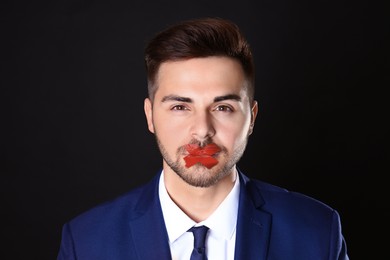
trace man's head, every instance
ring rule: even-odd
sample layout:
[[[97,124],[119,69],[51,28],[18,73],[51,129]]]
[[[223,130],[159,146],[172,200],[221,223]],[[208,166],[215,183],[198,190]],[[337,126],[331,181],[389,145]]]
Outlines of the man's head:
[[[254,98],[254,64],[252,54],[248,43],[237,25],[230,21],[218,18],[201,18],[187,21],[174,25],[156,35],[150,42],[145,50],[145,61],[148,83],[148,90],[149,98],[153,101],[158,85],[156,81],[161,64],[168,61],[176,61],[203,57],[218,56],[234,58],[240,63],[248,81],[248,85],[247,93],[251,103]]]
[[[257,103],[253,99],[253,65],[251,53],[247,44],[235,25],[230,22],[219,19],[201,19],[181,23],[162,32],[153,39],[146,49],[146,62],[148,71],[149,91],[149,98],[145,99],[144,107],[149,130],[154,133],[163,158],[164,171],[170,176],[178,176],[188,184],[197,187],[209,187],[219,183],[223,180],[228,181],[229,176],[233,176],[234,167],[243,154],[257,114]],[[180,185],[180,181],[175,184]]]

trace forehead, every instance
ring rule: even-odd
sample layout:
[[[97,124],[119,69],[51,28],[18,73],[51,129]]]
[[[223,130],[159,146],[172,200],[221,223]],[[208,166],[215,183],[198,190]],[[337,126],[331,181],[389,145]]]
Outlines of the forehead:
[[[196,58],[186,60],[165,62],[161,64],[156,78],[156,82],[158,87],[156,95],[160,94],[164,95],[169,94],[193,93],[196,92],[209,95],[223,95],[227,93],[234,93],[238,94],[246,90],[247,82],[244,72],[240,63],[234,58],[213,56],[212,57]]]

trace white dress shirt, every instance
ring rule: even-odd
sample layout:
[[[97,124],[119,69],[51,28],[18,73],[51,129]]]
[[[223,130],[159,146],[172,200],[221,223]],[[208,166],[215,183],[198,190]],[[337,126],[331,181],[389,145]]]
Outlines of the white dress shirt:
[[[165,187],[164,178],[164,172],[161,173],[159,184],[159,196],[165,223],[167,229],[171,254],[173,260],[189,260],[193,249],[194,240],[192,232],[186,232],[193,226],[198,226],[205,225],[210,228],[206,238],[206,252],[208,259],[212,260],[217,259],[234,260],[237,214],[238,214],[239,192],[240,187],[238,175],[231,191],[224,200],[212,214],[205,220],[199,223],[195,222],[186,215],[173,201],[170,197]]]

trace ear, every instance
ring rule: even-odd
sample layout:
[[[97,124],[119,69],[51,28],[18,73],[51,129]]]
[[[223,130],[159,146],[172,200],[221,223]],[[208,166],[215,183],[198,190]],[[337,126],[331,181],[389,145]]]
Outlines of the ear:
[[[254,101],[251,109],[251,121],[249,130],[248,135],[251,135],[253,131],[255,123],[256,118],[258,113],[258,105],[257,101]]]
[[[148,128],[151,133],[154,133],[153,115],[153,112],[151,100],[149,98],[145,98],[144,103],[144,110],[147,122]]]

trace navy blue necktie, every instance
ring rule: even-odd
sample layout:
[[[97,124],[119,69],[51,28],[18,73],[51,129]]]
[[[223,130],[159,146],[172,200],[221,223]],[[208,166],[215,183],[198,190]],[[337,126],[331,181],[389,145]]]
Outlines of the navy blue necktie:
[[[192,227],[192,228],[188,230],[193,233],[194,237],[194,248],[192,252],[190,260],[207,260],[205,246],[205,241],[207,233],[209,229],[209,228],[205,226],[200,226],[198,227]]]

